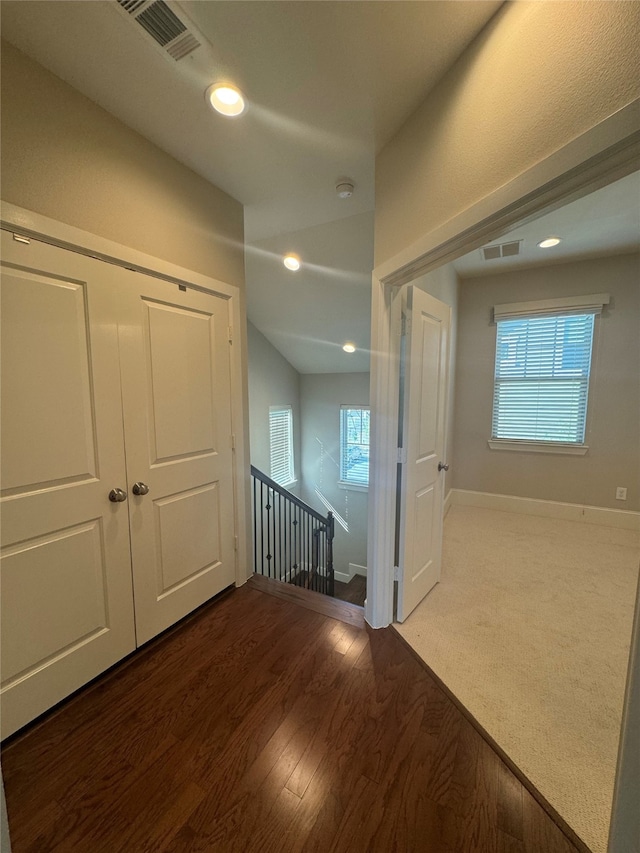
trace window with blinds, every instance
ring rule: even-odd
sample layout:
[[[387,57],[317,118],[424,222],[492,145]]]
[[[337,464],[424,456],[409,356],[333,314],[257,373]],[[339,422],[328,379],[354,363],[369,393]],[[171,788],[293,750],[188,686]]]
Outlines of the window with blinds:
[[[282,407],[270,407],[269,414],[271,478],[280,485],[285,486],[295,481],[293,445],[293,419],[291,407]]]
[[[497,320],[497,334],[492,433],[494,439],[522,440],[579,445],[584,443],[594,323],[594,312],[588,313],[519,317]]]
[[[370,413],[370,409],[365,407],[342,406],[340,413],[340,480],[344,483],[368,487],[369,475]]]

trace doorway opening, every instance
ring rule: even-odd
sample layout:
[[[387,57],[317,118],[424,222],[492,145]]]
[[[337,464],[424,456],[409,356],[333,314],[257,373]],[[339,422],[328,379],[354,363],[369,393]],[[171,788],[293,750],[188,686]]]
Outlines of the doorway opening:
[[[553,232],[568,227],[558,255],[522,272],[513,272],[527,257],[515,261],[500,251],[487,262],[481,246],[495,247],[504,243],[515,244],[529,252],[544,252],[538,245],[550,232],[533,241],[531,229],[551,227],[549,218],[536,224],[532,216],[523,217],[517,229],[496,228],[482,243],[476,240],[465,258],[459,250],[445,265],[433,263],[428,271],[417,276],[406,258],[404,279],[377,291],[378,306],[374,313],[374,325],[383,315],[391,328],[401,310],[402,291],[408,282],[441,297],[448,276],[455,276],[455,354],[458,360],[451,369],[458,386],[453,389],[453,419],[449,433],[451,451],[446,454],[452,464],[443,511],[449,511],[448,521],[462,522],[452,534],[452,545],[463,549],[462,563],[478,562],[479,556],[470,550],[490,529],[501,539],[524,537],[523,521],[531,516],[537,523],[558,528],[562,524],[581,525],[609,557],[627,552],[609,571],[600,564],[601,600],[605,610],[612,605],[611,579],[619,568],[624,575],[624,626],[613,643],[617,650],[617,685],[603,698],[614,721],[606,748],[608,767],[593,784],[600,798],[599,817],[590,827],[553,794],[545,793],[545,782],[532,781],[535,795],[564,823],[597,850],[606,849],[623,696],[637,578],[637,479],[632,490],[624,483],[610,483],[607,474],[617,472],[618,478],[638,469],[637,382],[637,335],[629,329],[637,329],[638,209],[638,175],[629,175],[631,158],[625,168],[583,188],[576,200],[575,185],[569,195],[579,211],[573,232],[565,218],[575,211],[570,203],[552,205]],[[492,414],[496,376],[494,306],[515,302],[532,302],[570,296],[599,294],[615,289],[611,301],[600,307],[601,317],[596,319],[590,392],[591,396],[584,443],[588,448],[583,455],[544,455],[534,449],[492,447]],[[508,571],[497,572],[498,591],[474,624],[472,634],[476,646],[487,635],[489,616],[499,614],[508,606],[498,592],[504,592]],[[532,661],[539,655],[535,653],[520,655],[530,702],[542,701],[546,724],[562,711],[550,700],[545,702],[543,690],[534,700]],[[563,633],[567,616],[556,620],[555,633],[564,634],[559,644],[565,643],[564,691],[568,685],[579,695],[585,690],[570,679],[573,662],[567,652],[575,642]],[[561,572],[561,562],[554,583],[541,581],[537,592],[555,598],[573,592],[568,572]],[[392,398],[398,353],[388,336],[384,342],[396,363],[384,376],[374,369],[374,386]],[[492,675],[483,680],[490,691],[496,687],[500,672],[513,673],[503,653],[487,652],[486,659]],[[376,607],[383,604],[389,614],[392,596],[378,585],[377,570],[370,591],[369,621],[380,614]],[[445,626],[436,612],[430,614],[430,629],[437,633],[441,649],[445,649],[454,629]],[[548,531],[540,536],[534,563],[527,568],[521,556],[516,561],[529,581],[548,541],[554,541]],[[562,762],[584,778],[592,772],[594,761],[587,761],[587,772],[581,774],[579,759],[559,749],[555,751]],[[373,534],[373,553],[390,552],[388,533],[378,530]],[[492,512],[516,522],[517,531],[509,533],[488,517]],[[565,611],[579,619],[583,610],[571,596]],[[592,799],[569,782],[563,788],[572,788],[583,805]],[[377,472],[380,479],[393,476],[391,462]],[[618,404],[607,400],[607,395],[620,392]],[[393,427],[382,438],[391,447]],[[393,281],[392,263],[387,270],[386,282]],[[604,435],[607,413],[615,415],[608,420],[609,436]],[[519,294],[514,289],[514,276],[521,280]],[[623,507],[620,502],[626,489],[628,503]],[[608,630],[614,619],[603,617]],[[511,705],[509,696],[504,697],[503,708]],[[605,667],[611,664],[611,655],[605,655]],[[589,733],[582,731],[579,739],[589,739]],[[484,520],[470,519],[478,511]],[[507,263],[497,273],[495,265]],[[614,321],[623,325],[612,331]],[[597,530],[609,530],[603,538]],[[424,602],[439,593],[439,587]],[[490,345],[483,350],[481,340]],[[617,459],[612,468],[611,454]],[[594,236],[606,242],[599,245]],[[547,636],[554,636],[547,625]]]

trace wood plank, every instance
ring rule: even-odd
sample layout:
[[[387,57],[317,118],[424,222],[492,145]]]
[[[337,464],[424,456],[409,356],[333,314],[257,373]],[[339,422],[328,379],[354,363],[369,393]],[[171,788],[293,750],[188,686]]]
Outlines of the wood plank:
[[[140,651],[136,657],[4,746],[3,768],[14,853],[131,851],[161,853],[304,853],[432,850],[441,853],[542,853],[575,853],[576,849],[391,630],[372,631],[300,606],[300,602],[264,593],[247,584]]]
[[[517,841],[523,841],[523,801],[522,786],[511,772],[510,773],[501,761],[498,770],[498,792],[497,815],[497,825],[499,830]]]
[[[361,607],[305,589],[256,574],[253,574],[246,583],[251,586],[269,594],[338,620],[346,622],[359,628],[364,628],[364,611]]]
[[[464,718],[473,726],[485,741],[501,759],[512,774],[519,780],[523,787],[539,804],[545,813],[551,817],[552,821],[571,842],[580,853],[591,853],[590,849],[579,837],[556,810],[487,731],[480,724],[471,713],[441,679],[396,630],[393,625],[388,629],[395,634],[408,652],[423,668],[429,675],[435,684],[442,690]]]
[[[350,581],[346,583],[335,581],[334,585],[335,591],[335,597],[353,604],[364,607],[366,596],[366,577],[358,575],[354,575]]]

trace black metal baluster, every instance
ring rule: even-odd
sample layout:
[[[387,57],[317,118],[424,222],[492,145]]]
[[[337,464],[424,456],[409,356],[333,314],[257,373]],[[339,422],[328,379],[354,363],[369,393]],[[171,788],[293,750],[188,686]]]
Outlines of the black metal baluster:
[[[271,487],[267,487],[267,503],[266,507],[267,513],[266,525],[267,529],[267,553],[268,575],[270,577],[275,577],[275,573],[272,573],[272,555],[271,532],[271,499],[272,491]]]
[[[292,579],[295,584],[295,577],[297,573],[297,566],[298,558],[297,560],[298,546],[298,528],[297,517],[296,513],[298,508],[294,506],[293,512],[294,518],[293,522],[294,530],[294,560],[292,568]]]
[[[264,483],[261,482],[260,493],[260,506],[259,510],[260,514],[261,546],[261,572],[264,576]]]
[[[334,594],[333,555],[334,521],[331,511],[325,518],[251,465],[253,507],[254,571],[270,577],[328,594]]]
[[[311,519],[310,515],[307,513],[307,550],[308,572],[308,588],[312,589],[314,580],[313,573],[313,537]]]
[[[329,596],[335,596],[333,561],[333,540],[335,527],[333,514],[330,510],[327,515],[328,521],[327,561],[327,567],[329,579]]]
[[[309,555],[308,550],[309,546],[308,539],[308,513],[304,512],[304,521],[303,525],[304,529],[304,544],[305,566],[305,582],[304,586],[308,588],[309,575]]]
[[[325,547],[326,531],[323,525],[321,532],[320,541],[321,560],[322,572],[322,591],[325,595],[327,591],[326,563],[325,560]]]
[[[278,575],[276,569],[276,553],[277,549],[276,532],[276,493],[272,488],[271,497],[273,512],[271,520],[272,524],[272,530],[273,542],[272,546],[273,558],[272,563],[273,571],[272,576],[277,579]]]
[[[307,568],[308,572],[307,581],[307,588],[312,588],[313,580],[313,567],[312,544],[311,521],[311,516],[307,513],[306,521],[307,537]]]
[[[256,503],[257,481],[254,476],[252,485],[253,489],[253,544],[254,573],[257,573],[257,520]]]
[[[301,585],[304,586],[305,580],[304,572],[306,572],[306,513],[302,510],[300,515],[301,539],[301,564],[304,568],[301,569]]]
[[[279,578],[282,582],[282,496],[278,495],[278,553],[279,574]]]
[[[285,574],[285,581],[288,574],[290,577],[288,562],[289,564],[289,555],[290,547],[289,549],[290,524],[287,520],[287,516],[290,508],[289,502],[285,502],[284,514],[285,532],[284,566]]]

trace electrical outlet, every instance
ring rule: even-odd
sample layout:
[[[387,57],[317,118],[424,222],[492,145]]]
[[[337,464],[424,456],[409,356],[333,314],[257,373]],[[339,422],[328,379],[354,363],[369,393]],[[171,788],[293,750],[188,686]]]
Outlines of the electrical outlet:
[[[616,500],[627,500],[627,488],[625,487],[617,487],[616,490]]]

